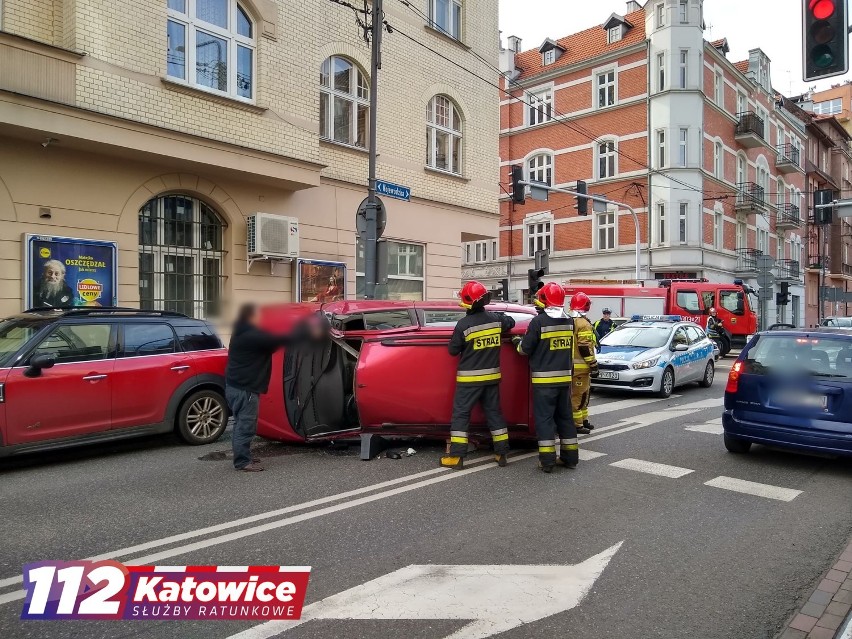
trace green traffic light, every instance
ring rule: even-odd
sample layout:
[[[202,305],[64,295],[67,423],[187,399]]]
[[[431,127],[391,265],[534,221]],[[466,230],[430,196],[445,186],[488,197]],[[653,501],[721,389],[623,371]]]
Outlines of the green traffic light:
[[[811,53],[811,58],[813,63],[817,68],[826,69],[834,64],[835,58],[833,51],[827,46],[821,45],[814,48]]]

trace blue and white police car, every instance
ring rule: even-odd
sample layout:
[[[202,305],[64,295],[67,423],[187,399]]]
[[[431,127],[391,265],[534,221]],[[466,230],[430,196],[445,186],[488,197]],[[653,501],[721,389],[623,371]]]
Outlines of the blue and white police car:
[[[715,372],[714,366],[715,352],[714,345],[700,326],[679,316],[633,316],[630,321],[604,337],[600,342],[600,351],[597,356],[600,374],[591,380],[594,387],[654,393],[662,397],[670,397],[675,387],[694,382],[705,388],[712,386]]]

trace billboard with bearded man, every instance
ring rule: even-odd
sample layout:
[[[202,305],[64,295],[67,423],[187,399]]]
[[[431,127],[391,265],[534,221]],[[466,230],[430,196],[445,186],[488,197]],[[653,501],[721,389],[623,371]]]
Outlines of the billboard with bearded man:
[[[68,308],[78,306],[115,306],[117,302],[116,254],[117,246],[115,242],[25,234],[25,255],[24,308]]]

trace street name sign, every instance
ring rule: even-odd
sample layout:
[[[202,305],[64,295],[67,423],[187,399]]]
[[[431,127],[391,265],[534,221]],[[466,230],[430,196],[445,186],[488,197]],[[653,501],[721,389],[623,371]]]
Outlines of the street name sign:
[[[376,189],[377,193],[393,198],[405,201],[410,201],[411,189],[405,186],[399,185],[389,182],[377,180],[376,185]]]

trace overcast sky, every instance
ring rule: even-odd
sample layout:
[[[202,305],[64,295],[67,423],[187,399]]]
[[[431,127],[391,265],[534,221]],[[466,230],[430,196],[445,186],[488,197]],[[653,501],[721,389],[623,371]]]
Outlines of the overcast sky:
[[[775,89],[788,95],[804,92],[809,87],[802,80],[801,58],[802,52],[800,6],[802,0],[705,0],[705,39],[712,41],[726,36],[731,50],[727,58],[733,62],[747,59],[749,49],[762,48],[771,60],[772,79]],[[546,37],[559,38],[603,23],[611,13],[625,14],[626,0],[499,0],[500,26],[504,40],[509,34],[522,37],[524,50],[538,47]],[[852,73],[817,83],[818,90],[828,88],[833,84],[852,78]]]

